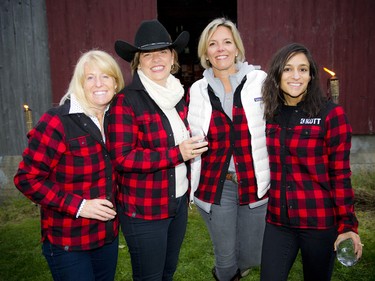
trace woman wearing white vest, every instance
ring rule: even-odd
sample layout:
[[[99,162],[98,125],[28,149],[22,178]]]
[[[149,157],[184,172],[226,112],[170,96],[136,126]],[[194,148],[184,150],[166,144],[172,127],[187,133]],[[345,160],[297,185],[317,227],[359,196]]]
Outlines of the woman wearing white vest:
[[[208,151],[192,160],[191,181],[192,186],[191,201],[194,201],[208,228],[213,245],[215,257],[215,265],[212,271],[214,278],[221,281],[238,280],[249,272],[250,267],[259,266],[265,221],[265,216],[268,199],[266,195],[270,182],[268,155],[266,145],[261,93],[261,89],[266,73],[245,62],[244,47],[238,31],[233,22],[223,17],[212,21],[202,32],[198,47],[198,55],[204,69],[203,78],[195,82],[190,89],[188,121],[192,130],[201,129],[208,138]]]

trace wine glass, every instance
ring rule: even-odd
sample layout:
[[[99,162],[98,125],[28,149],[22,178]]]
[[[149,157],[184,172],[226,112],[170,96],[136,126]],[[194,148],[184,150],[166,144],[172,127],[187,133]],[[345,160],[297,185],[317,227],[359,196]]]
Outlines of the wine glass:
[[[354,247],[353,242],[351,238],[342,241],[338,244],[337,249],[337,258],[340,263],[347,267],[349,267],[355,265],[358,261],[358,260],[354,251]]]
[[[200,136],[202,138],[198,140],[197,139],[196,143],[204,142],[204,141],[208,142],[207,136],[206,135],[203,129],[201,128],[195,127],[191,127],[189,131],[190,131],[190,136],[192,137],[196,136]]]

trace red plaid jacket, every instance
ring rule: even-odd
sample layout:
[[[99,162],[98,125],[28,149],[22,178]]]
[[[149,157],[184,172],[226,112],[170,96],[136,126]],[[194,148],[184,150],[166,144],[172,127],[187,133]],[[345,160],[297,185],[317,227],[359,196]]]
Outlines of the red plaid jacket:
[[[284,106],[281,113],[272,121],[267,121],[267,145],[269,153],[271,173],[271,187],[269,191],[269,197],[267,221],[274,224],[306,229],[326,229],[337,225],[339,233],[350,231],[357,231],[358,223],[354,212],[353,201],[353,191],[350,179],[351,174],[349,158],[351,143],[351,128],[342,107],[336,105],[329,101],[316,118],[310,118],[298,107],[290,107]]]
[[[108,121],[108,134],[107,143],[114,166],[118,173],[119,193],[118,199],[124,210],[125,215],[147,220],[162,219],[174,216],[177,206],[175,192],[176,187],[175,180],[175,166],[184,162],[178,146],[175,143],[173,132],[167,117],[147,93],[135,72],[132,84],[126,87],[121,93],[117,94],[111,106]],[[177,111],[187,127],[187,108],[183,99],[176,106]]]
[[[83,114],[69,114],[70,103],[68,100],[63,106],[51,109],[43,115],[34,129],[30,131],[28,145],[23,154],[23,159],[14,178],[15,185],[25,196],[41,206],[41,218],[42,240],[47,239],[53,244],[69,251],[94,249],[100,247],[116,238],[118,233],[118,218],[107,222],[90,219],[76,217],[80,205],[83,199],[106,198],[114,203],[117,188],[109,155],[103,142],[100,131],[90,118]]]
[[[241,100],[241,92],[246,81],[246,76],[239,86],[235,89],[233,104],[232,120],[226,115],[222,107],[219,99],[215,94],[212,88],[208,84],[207,91],[212,107],[212,111],[209,128],[207,135],[209,145],[209,149],[201,157],[202,162],[199,185],[199,188],[195,191],[194,196],[205,202],[216,204],[220,204],[222,193],[231,156],[233,155],[238,179],[238,186],[239,200],[240,204],[250,204],[267,198],[267,194],[259,199],[257,195],[257,182],[254,171],[253,157],[251,148],[252,144],[248,124],[243,106]]]

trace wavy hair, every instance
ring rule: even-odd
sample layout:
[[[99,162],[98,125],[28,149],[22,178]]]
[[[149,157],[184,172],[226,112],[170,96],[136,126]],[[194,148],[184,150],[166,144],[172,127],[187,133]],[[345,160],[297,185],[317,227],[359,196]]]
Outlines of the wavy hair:
[[[319,112],[326,98],[323,96],[323,92],[320,85],[318,67],[312,56],[311,52],[303,45],[298,43],[291,43],[278,50],[273,56],[270,62],[268,73],[262,87],[262,92],[264,107],[264,116],[266,120],[273,119],[284,103],[283,93],[280,87],[281,79],[285,65],[295,55],[301,53],[305,55],[310,65],[309,70],[311,79],[307,87],[307,91],[301,104],[303,110],[311,117],[316,116]]]

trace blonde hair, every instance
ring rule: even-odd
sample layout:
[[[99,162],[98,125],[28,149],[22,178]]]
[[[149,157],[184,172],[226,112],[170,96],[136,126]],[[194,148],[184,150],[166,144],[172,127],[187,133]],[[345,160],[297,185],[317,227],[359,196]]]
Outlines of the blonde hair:
[[[97,67],[104,73],[114,78],[117,86],[116,89],[117,94],[125,85],[122,73],[119,65],[113,57],[109,54],[103,51],[99,50],[91,50],[87,52],[82,54],[77,63],[74,70],[72,78],[70,82],[69,87],[66,93],[59,102],[61,106],[73,93],[80,104],[84,111],[88,115],[93,115],[91,107],[85,95],[83,86],[84,84],[84,69],[86,64],[93,65]]]
[[[198,57],[200,58],[200,62],[203,68],[207,69],[211,67],[209,60],[207,60],[207,55],[208,43],[212,36],[219,26],[223,26],[228,28],[231,32],[236,46],[238,50],[238,54],[235,60],[243,62],[245,59],[245,51],[241,37],[239,32],[237,28],[233,22],[228,19],[224,18],[217,18],[212,21],[206,26],[201,35],[199,40],[198,47]]]

